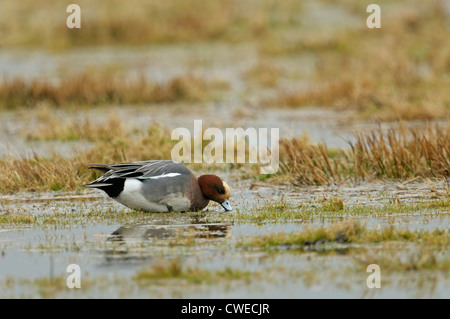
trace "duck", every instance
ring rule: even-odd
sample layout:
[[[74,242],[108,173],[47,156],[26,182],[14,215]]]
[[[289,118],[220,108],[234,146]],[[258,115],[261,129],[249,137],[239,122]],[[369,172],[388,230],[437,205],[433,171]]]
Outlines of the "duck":
[[[229,200],[231,193],[228,184],[216,175],[208,174],[197,177],[184,165],[170,160],[149,160],[115,164],[89,164],[89,169],[96,169],[104,172],[102,176],[90,183],[82,186],[89,188],[96,188],[102,190],[111,198],[125,206],[137,211],[161,213],[166,212],[174,212],[197,211],[202,210],[212,201],[219,203],[227,212],[232,210]]]

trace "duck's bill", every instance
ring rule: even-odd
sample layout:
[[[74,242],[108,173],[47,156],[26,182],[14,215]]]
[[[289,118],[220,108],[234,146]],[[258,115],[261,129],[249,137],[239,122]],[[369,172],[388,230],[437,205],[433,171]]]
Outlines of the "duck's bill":
[[[221,206],[226,210],[224,211],[232,211],[233,208],[231,206],[228,200],[224,201],[222,204],[221,202]]]

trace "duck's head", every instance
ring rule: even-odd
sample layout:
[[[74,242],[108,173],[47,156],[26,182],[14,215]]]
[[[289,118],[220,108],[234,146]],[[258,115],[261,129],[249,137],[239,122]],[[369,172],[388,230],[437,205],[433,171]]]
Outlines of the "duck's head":
[[[232,208],[228,200],[231,196],[230,189],[226,182],[225,182],[219,177],[215,175],[203,175],[198,178],[199,185],[204,197],[219,203],[226,211],[231,211]]]

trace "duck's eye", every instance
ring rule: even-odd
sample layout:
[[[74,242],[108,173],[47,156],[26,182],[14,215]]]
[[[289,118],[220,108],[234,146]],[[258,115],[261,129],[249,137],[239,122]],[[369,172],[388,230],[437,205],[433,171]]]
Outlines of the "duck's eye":
[[[214,185],[214,187],[217,191],[219,194],[225,194],[225,189],[217,185]]]

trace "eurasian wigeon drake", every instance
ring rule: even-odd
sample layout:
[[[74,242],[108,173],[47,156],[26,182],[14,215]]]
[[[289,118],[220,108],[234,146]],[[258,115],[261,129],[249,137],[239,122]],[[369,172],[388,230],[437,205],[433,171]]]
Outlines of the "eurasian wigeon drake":
[[[112,198],[131,209],[149,212],[195,211],[205,208],[210,200],[220,203],[226,212],[233,210],[228,200],[230,196],[230,187],[216,175],[203,175],[197,178],[190,170],[183,165],[170,160],[152,160],[109,165],[107,164],[91,164],[89,168],[101,170],[105,174],[93,182],[82,186],[102,189]]]

